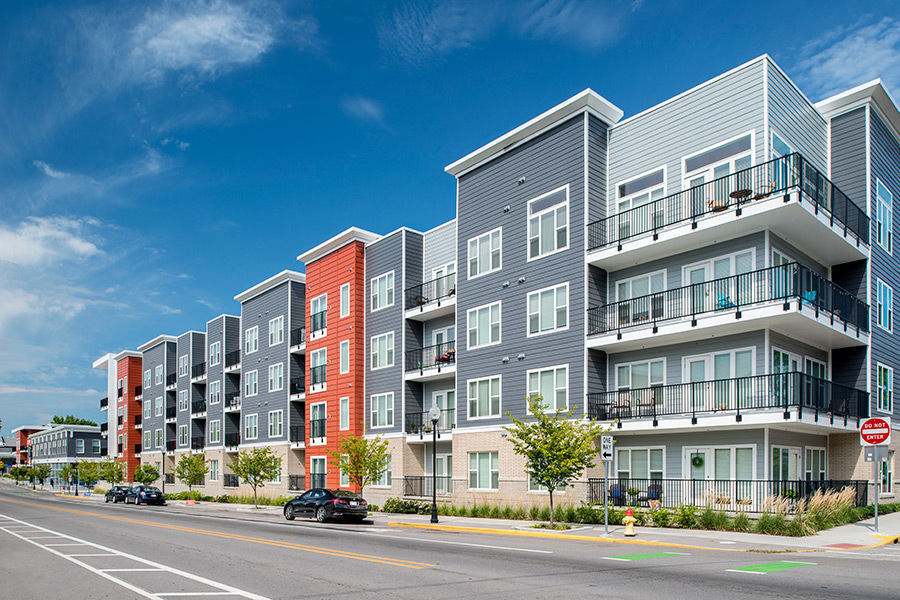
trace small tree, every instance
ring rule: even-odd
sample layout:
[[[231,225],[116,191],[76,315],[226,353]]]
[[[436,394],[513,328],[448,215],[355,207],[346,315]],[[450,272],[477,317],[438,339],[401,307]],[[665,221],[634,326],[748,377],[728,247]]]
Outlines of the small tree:
[[[203,483],[205,476],[209,469],[205,457],[201,454],[186,454],[181,457],[174,470],[174,475],[189,488],[189,497],[192,498],[192,487]]]
[[[45,480],[49,477],[51,473],[51,469],[50,465],[46,464],[37,464],[32,469],[34,476],[40,483],[42,490],[44,485]],[[0,470],[2,470],[2,466],[0,466]]]
[[[550,509],[550,527],[554,528],[554,514],[553,493],[558,489],[567,487],[568,483],[586,469],[594,466],[594,459],[597,453],[595,439],[610,430],[592,421],[584,422],[575,420],[573,411],[558,408],[552,413],[545,412],[545,406],[541,396],[537,395],[528,399],[528,408],[534,419],[526,421],[514,418],[506,412],[513,424],[504,428],[508,433],[515,453],[526,458],[526,469],[534,483],[545,487],[549,493]]]
[[[65,484],[68,484],[70,480],[74,475],[75,471],[74,467],[71,465],[65,465],[60,471],[59,476],[62,482],[65,482]]]
[[[62,416],[60,415],[56,415],[51,419],[51,424],[67,424],[82,425],[95,426],[98,424],[91,420],[71,415]]]
[[[281,459],[274,455],[270,447],[261,447],[239,452],[232,460],[230,464],[233,473],[253,489],[254,507],[258,509],[257,496],[257,488],[264,487],[266,481],[270,481],[280,476],[281,470]]]
[[[28,468],[22,465],[18,465],[11,468],[9,473],[14,477],[17,484],[23,479],[27,477]]]
[[[113,459],[107,459],[100,463],[94,463],[97,467],[97,472],[98,478],[101,478],[112,485],[116,485],[120,483],[124,480],[124,463],[118,461]],[[83,467],[86,463],[82,463]]]
[[[77,471],[78,480],[89,487],[93,488],[94,486],[101,477],[105,479],[105,470],[109,468],[105,465],[107,464],[90,461],[85,461],[78,464]]]
[[[136,468],[133,476],[133,480],[144,485],[149,485],[156,481],[160,476],[159,471],[153,465],[147,464],[142,464]]]
[[[374,438],[366,438],[359,436],[352,435],[341,438],[341,443],[337,451],[329,451],[335,463],[348,480],[362,491],[364,487],[374,481],[380,479],[390,462],[391,458],[388,452],[388,442],[379,436]]]

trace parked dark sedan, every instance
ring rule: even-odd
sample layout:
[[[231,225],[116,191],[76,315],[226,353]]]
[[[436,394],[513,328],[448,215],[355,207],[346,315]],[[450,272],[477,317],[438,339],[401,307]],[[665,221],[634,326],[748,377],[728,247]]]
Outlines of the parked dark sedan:
[[[126,493],[131,488],[124,486],[116,485],[106,492],[105,496],[105,500],[107,503],[110,502],[117,503],[125,500]]]
[[[368,509],[367,501],[360,495],[349,490],[313,488],[289,501],[284,506],[284,517],[288,520],[294,520],[296,516],[314,517],[318,522],[323,522],[333,518],[344,518],[359,522],[366,518]]]
[[[152,504],[165,505],[165,500],[164,495],[159,488],[151,486],[138,485],[129,489],[125,496],[125,503],[143,504]]]

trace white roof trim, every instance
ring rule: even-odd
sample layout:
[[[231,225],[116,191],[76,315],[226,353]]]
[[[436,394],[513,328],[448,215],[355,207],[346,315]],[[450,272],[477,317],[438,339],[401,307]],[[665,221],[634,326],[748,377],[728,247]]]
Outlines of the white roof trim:
[[[117,361],[121,360],[126,357],[131,357],[142,358],[142,353],[140,352],[129,350],[125,350],[114,356],[113,360]]]
[[[14,429],[9,433],[14,433],[25,430],[32,430],[43,431],[49,428],[47,426],[33,425],[23,425]]]
[[[843,112],[857,108],[859,103],[865,101],[872,101],[879,109],[896,135],[900,139],[900,112],[896,103],[884,85],[883,81],[879,78],[845,91],[816,103],[815,107],[824,115],[829,118],[833,117]]]
[[[530,138],[555,124],[571,117],[585,110],[593,110],[602,119],[612,125],[622,117],[623,111],[592,90],[588,88],[509,132],[445,167],[445,171],[457,177],[474,167],[505,152],[512,147]]]
[[[114,360],[114,355],[111,353],[106,353],[92,363],[92,368],[97,369],[107,370],[109,367],[109,361]]]
[[[285,270],[261,282],[234,297],[238,302],[245,302],[287,281],[293,281],[301,283],[305,283],[305,274],[290,270]]]
[[[211,323],[220,319],[225,319],[223,318],[229,317],[239,319],[240,317],[236,315],[226,314],[228,313],[224,313],[210,319],[206,322],[207,326]]]
[[[357,227],[351,227],[298,256],[297,260],[302,262],[308,264],[350,243],[357,241],[367,244],[380,238],[379,235]]]
[[[162,343],[167,342],[177,342],[177,338],[175,336],[167,335],[160,335],[137,347],[138,351],[144,352]]]

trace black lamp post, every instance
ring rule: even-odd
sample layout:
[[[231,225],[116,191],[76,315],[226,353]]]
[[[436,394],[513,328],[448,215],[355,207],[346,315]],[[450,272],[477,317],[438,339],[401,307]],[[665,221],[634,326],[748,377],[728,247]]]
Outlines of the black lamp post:
[[[437,425],[441,415],[441,411],[435,403],[430,408],[428,415],[432,423],[433,444],[432,453],[432,500],[431,523],[439,523],[436,504],[436,451],[437,429]]]
[[[75,471],[75,479],[74,483],[75,487],[75,496],[78,496],[78,490],[79,482],[78,469],[79,465],[77,462],[73,464]]]

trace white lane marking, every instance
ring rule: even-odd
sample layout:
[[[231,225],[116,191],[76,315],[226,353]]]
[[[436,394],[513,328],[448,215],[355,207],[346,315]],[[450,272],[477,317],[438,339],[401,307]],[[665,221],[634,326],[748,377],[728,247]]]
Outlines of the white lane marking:
[[[163,570],[156,568],[114,568],[112,569],[100,569],[98,570],[105,573],[112,572],[159,572]]]
[[[32,528],[86,545],[113,555],[117,556],[178,576],[206,585],[216,590],[218,595],[232,595],[239,596],[252,600],[270,600],[269,598],[172,567],[81,539],[62,533],[51,530],[6,516],[10,520]],[[6,531],[11,535],[84,568],[145,598],[152,600],[160,600],[164,598],[157,593],[150,592],[73,557],[39,542],[30,540],[16,532]]]
[[[616,561],[629,562],[635,562],[628,559],[613,557],[600,557],[601,559],[608,560]]]
[[[736,544],[736,542],[732,541],[721,541],[718,543],[723,544]]]
[[[730,572],[735,572],[747,574],[760,575],[765,575],[768,573],[757,571],[748,571],[736,569],[728,569],[725,571]]]
[[[30,536],[26,539],[59,539],[59,536],[55,535],[51,535],[53,536]]]
[[[83,543],[79,542],[80,543],[69,543],[47,544],[43,544],[43,547],[51,547],[72,546],[83,546],[87,544]],[[28,539],[32,539],[30,538],[25,538]]]
[[[458,545],[491,549],[507,550],[532,553],[537,553],[550,554],[554,551],[492,545],[454,541],[422,538],[387,535],[375,533],[371,533],[368,531],[361,531],[345,530],[364,535],[369,535],[375,537],[379,537],[397,539],[407,541],[415,541],[440,544]]]
[[[118,556],[118,553],[78,553],[74,554],[65,554],[66,558],[77,557],[93,557],[114,556]],[[27,539],[26,537],[22,539]]]
[[[230,595],[234,595],[234,593],[218,592],[169,592],[165,593],[156,593],[156,595],[161,597],[184,596],[215,596]]]

